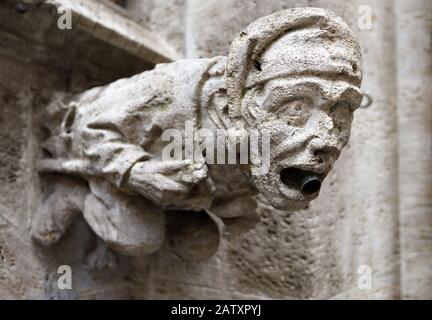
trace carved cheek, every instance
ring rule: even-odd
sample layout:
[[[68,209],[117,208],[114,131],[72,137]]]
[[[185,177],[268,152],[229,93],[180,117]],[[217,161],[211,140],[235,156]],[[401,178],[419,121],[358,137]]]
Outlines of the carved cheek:
[[[272,145],[277,144],[294,135],[299,129],[299,128],[293,126],[288,124],[286,120],[280,119],[276,119],[272,117],[272,118],[267,119],[260,124],[259,128],[267,130],[270,132],[270,137]]]
[[[349,141],[351,130],[350,126],[349,128],[347,128],[343,131],[338,133],[338,135],[337,139],[340,146],[340,149],[344,148],[348,143]]]
[[[349,115],[342,117],[337,118],[333,120],[334,122],[334,127],[332,131],[332,133],[335,137],[336,138],[341,150],[348,143],[351,131],[352,114],[350,113]]]

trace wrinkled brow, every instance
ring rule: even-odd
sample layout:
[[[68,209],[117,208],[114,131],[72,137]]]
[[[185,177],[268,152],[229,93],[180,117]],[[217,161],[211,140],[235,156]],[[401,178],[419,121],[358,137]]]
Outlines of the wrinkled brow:
[[[312,91],[321,95],[325,100],[338,100],[346,97],[350,100],[354,99],[357,104],[360,104],[363,94],[359,88],[347,82],[339,80],[336,82],[345,84],[341,88],[340,92],[333,91],[339,86],[332,81],[319,78],[304,78],[302,79],[281,79],[267,88],[266,88],[264,105],[269,99],[273,99],[274,95],[278,93],[287,97],[290,95],[296,95],[300,96],[303,94],[302,89],[307,88],[307,92],[303,93],[306,95]]]
[[[274,83],[266,89],[264,94],[265,98],[262,105],[265,105],[276,98],[280,96],[283,98],[289,98],[289,96],[308,96],[311,92],[320,94],[323,98],[325,93],[322,86],[320,85],[318,81],[310,79],[310,80],[303,79],[299,80],[283,79],[282,81]],[[307,91],[303,92],[306,87]]]

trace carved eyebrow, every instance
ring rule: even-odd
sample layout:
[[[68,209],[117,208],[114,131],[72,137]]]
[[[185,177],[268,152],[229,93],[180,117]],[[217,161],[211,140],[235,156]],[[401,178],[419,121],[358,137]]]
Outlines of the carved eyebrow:
[[[308,79],[310,80],[300,79],[302,80],[297,80],[288,88],[281,83],[277,83],[272,86],[266,90],[265,97],[264,101],[263,101],[262,105],[265,106],[269,103],[269,100],[273,100],[276,92],[280,91],[282,93],[282,97],[279,102],[285,100],[291,96],[306,96],[307,93],[297,90],[298,87],[306,87],[310,90],[314,90],[324,97],[324,91],[321,85],[316,80]]]
[[[323,78],[309,77],[308,78],[294,79],[280,79],[289,81],[290,84],[287,88],[286,83],[277,82],[271,85],[265,92],[265,98],[262,104],[265,108],[270,103],[280,103],[282,102],[291,96],[296,97],[304,96],[306,97],[311,90],[315,90],[314,93],[318,93],[323,99],[328,98],[328,94],[321,83]],[[347,95],[358,99],[358,103],[353,104],[349,102],[349,104],[353,112],[360,105],[363,94],[361,90],[356,86],[350,83],[343,81],[347,84],[342,87],[340,92],[336,92],[337,98],[334,99],[335,103],[342,98]],[[303,92],[302,90],[298,91],[299,88],[308,88],[307,92]],[[281,98],[280,99],[278,94],[276,99],[275,95],[279,90]],[[332,86],[334,89],[333,83]]]
[[[318,81],[314,79],[306,79],[302,78],[304,79],[285,79],[290,81],[294,80],[292,85],[289,87],[294,88],[304,86],[308,87],[308,89],[317,89],[322,95],[323,93],[323,89],[319,82],[320,81]],[[270,93],[271,92],[275,90],[286,90],[288,89],[281,84],[277,82],[273,87],[269,88]]]
[[[345,72],[347,70],[337,70],[339,71],[331,70],[323,70],[319,72],[311,72],[309,71],[299,72],[279,73],[267,78],[258,76],[255,80],[250,82],[244,89],[247,90],[257,86],[262,85],[272,80],[284,79],[289,80],[294,80],[301,81],[305,79],[309,79],[315,82],[319,79],[320,80],[337,81],[343,81],[358,87],[361,83],[361,80],[357,77]]]

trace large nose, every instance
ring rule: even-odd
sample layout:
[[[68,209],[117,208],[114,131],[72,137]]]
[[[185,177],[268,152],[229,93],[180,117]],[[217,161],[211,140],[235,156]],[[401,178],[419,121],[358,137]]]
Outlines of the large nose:
[[[335,160],[339,156],[340,152],[340,148],[338,144],[338,138],[333,129],[333,122],[332,118],[325,114],[322,114],[319,118],[318,124],[316,124],[316,133],[314,138],[310,141],[309,148],[313,153],[314,157],[316,157],[321,161],[327,161],[331,159]]]
[[[335,140],[329,137],[315,137],[310,143],[309,147],[312,152],[314,157],[318,158],[321,162],[325,162],[331,159],[335,160],[340,155],[340,151]]]

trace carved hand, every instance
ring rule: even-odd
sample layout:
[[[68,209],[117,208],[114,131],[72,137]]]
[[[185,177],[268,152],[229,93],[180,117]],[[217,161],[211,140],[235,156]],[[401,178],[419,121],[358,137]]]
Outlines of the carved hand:
[[[195,163],[190,160],[168,161],[151,161],[137,162],[132,168],[130,174],[127,184],[129,188],[160,206],[167,207],[181,208],[186,207],[187,209],[190,205],[187,199],[194,187],[205,182],[208,177],[208,171],[205,163]]]

